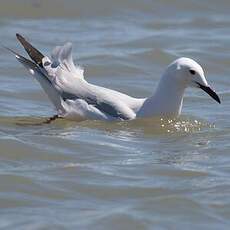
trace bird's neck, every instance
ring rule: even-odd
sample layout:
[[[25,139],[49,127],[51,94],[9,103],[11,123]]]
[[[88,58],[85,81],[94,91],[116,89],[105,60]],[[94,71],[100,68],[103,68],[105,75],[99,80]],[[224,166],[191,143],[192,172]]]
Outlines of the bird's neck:
[[[179,115],[180,115],[183,102],[183,98],[184,92],[186,87],[182,84],[178,84],[178,82],[173,79],[166,76],[163,76],[160,81],[156,91],[152,96],[146,99],[141,109],[140,110],[138,115],[141,117],[158,116],[171,116],[175,117]]]

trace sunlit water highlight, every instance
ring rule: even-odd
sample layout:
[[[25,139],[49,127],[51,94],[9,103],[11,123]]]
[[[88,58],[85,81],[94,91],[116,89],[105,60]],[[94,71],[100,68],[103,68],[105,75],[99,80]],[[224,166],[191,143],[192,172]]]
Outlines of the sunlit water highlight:
[[[55,111],[38,85],[5,49],[0,49],[0,148],[0,228],[15,229],[175,229],[229,229],[230,219],[230,173],[229,142],[230,125],[229,121],[230,107],[229,73],[230,59],[229,30],[230,22],[229,11],[230,5],[228,1],[214,1],[206,2],[173,0],[151,2],[147,1],[75,1],[56,1],[55,10],[53,1],[2,0],[0,12],[0,41],[3,45],[19,50],[14,33],[19,32],[29,38],[42,52],[47,53],[56,45],[69,41],[73,42],[75,60],[85,67],[87,81],[121,91],[134,96],[143,97],[150,95],[153,91],[165,66],[179,56],[187,56],[195,59],[204,66],[208,80],[221,97],[222,104],[218,105],[202,92],[195,89],[186,91],[182,116],[177,119],[156,118],[135,120],[130,122],[109,122],[95,121],[73,122],[60,119],[49,124],[43,124]]]

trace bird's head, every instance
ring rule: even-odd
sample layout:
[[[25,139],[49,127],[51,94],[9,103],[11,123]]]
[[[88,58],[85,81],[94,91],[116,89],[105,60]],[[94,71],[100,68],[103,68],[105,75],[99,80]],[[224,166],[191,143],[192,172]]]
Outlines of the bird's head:
[[[169,65],[166,71],[168,77],[173,78],[173,80],[177,81],[181,86],[182,87],[186,88],[187,87],[192,87],[199,88],[206,92],[208,94],[215,100],[219,103],[221,103],[219,97],[216,93],[209,85],[205,77],[204,72],[202,68],[198,63],[193,60],[189,58],[188,58],[183,57],[176,60]]]

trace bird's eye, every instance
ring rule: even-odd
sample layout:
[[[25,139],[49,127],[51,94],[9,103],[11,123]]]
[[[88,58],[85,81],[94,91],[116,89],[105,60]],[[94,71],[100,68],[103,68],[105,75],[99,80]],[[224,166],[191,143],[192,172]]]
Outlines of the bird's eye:
[[[191,69],[188,71],[193,75],[197,74],[196,73],[196,71]]]

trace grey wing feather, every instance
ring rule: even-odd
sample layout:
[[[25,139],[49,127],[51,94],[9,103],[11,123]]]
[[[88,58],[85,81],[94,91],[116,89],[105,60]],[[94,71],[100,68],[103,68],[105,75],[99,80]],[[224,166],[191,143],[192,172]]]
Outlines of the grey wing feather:
[[[50,80],[44,73],[39,66],[34,63],[33,62],[14,51],[8,48],[5,48],[14,54],[19,62],[23,64],[27,70],[29,70],[32,75],[36,78],[41,85],[44,90],[57,109],[62,109],[62,107],[61,98],[59,93],[53,86],[51,81]]]
[[[39,74],[41,74],[48,83],[49,81],[49,84],[53,84],[51,82],[40,69],[36,64],[23,56],[19,54],[13,50],[7,47],[4,47],[8,50],[14,54],[19,62],[23,64],[27,69],[31,69],[35,71],[39,72]]]
[[[52,62],[46,61],[48,62],[43,63],[47,58],[20,35],[16,34],[17,38],[33,61],[33,62],[18,54],[12,50],[8,49],[16,55],[16,57],[27,69],[35,71],[38,74],[35,76],[40,83],[43,88],[57,108],[62,107],[61,102],[61,97],[64,101],[69,100],[73,100],[82,99],[99,110],[103,113],[108,115],[117,119],[126,120],[131,119],[132,115],[122,109],[121,109],[120,105],[116,105],[107,100],[105,101],[97,100],[97,97],[95,95],[87,94],[81,95],[81,93],[69,92],[63,88],[61,91],[54,86],[51,80],[49,74],[49,67],[54,71],[60,64],[61,68],[61,71],[65,70],[74,75],[72,76],[80,79],[84,79],[83,70],[79,67],[76,68],[73,62],[71,52],[72,46],[69,42],[62,47],[58,47],[53,51],[52,56]],[[59,76],[60,79],[62,75]],[[62,74],[60,71],[59,74]]]
[[[117,119],[125,120],[129,120],[130,118],[130,117],[125,115],[120,112],[119,111],[116,107],[107,102],[99,101],[95,98],[97,97],[88,96],[84,96],[84,97],[81,95],[73,94],[65,92],[63,92],[62,95],[61,95],[64,101],[67,100],[73,100],[82,99],[88,103],[88,104],[93,106],[102,112],[108,115]]]
[[[102,102],[98,103],[94,106],[97,108],[101,111],[102,111],[107,114],[113,117],[118,118],[122,120],[129,120],[130,118],[124,114],[120,113],[116,108],[108,103]]]

